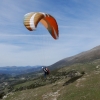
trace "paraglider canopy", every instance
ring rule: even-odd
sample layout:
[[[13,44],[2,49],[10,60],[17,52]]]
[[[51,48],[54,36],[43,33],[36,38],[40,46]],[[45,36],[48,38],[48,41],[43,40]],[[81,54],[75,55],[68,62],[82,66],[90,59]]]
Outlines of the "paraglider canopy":
[[[25,14],[24,19],[24,24],[26,28],[30,31],[31,31],[35,30],[39,22],[41,22],[49,32],[54,39],[58,39],[59,36],[58,25],[54,17],[49,14],[44,13],[40,12],[33,12]]]

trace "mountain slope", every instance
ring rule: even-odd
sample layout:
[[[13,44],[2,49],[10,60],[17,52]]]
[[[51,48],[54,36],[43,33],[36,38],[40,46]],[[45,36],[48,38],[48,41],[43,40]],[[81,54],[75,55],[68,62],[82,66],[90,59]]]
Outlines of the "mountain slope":
[[[82,63],[92,61],[96,59],[100,59],[100,46],[98,46],[92,49],[81,53],[74,56],[63,59],[57,62],[50,66],[49,67],[49,68],[54,69],[55,68],[59,68],[70,65],[76,63]]]
[[[35,88],[27,89],[14,92],[13,91],[9,93],[6,96],[5,95],[3,100],[68,100],[66,99],[71,100],[100,100],[100,88],[97,87],[100,87],[100,58],[99,60],[95,60],[91,62],[84,63],[78,64],[74,64],[68,67],[61,68],[53,75],[52,80],[58,77],[59,77],[57,73],[61,72],[60,76],[61,78],[56,81],[55,81],[50,84],[46,84],[43,86],[42,86]],[[78,70],[78,72],[81,72],[83,69],[84,67],[85,73],[85,74],[80,77],[76,77],[72,78],[66,77],[64,74],[63,76],[63,72],[68,72],[72,70],[73,69]],[[50,80],[44,80],[38,81],[41,79],[37,78],[39,79],[33,81],[35,84],[37,80],[38,82],[39,83],[47,82]],[[25,84],[21,84],[17,85],[17,87],[22,85],[23,87],[26,83],[25,82]],[[31,80],[30,84],[32,82]]]

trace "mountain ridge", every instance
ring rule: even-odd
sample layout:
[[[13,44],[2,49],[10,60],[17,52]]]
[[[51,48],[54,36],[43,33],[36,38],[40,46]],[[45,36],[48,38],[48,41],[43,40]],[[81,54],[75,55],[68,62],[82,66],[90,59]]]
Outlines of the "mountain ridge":
[[[60,68],[66,66],[68,66],[75,63],[82,63],[91,61],[95,59],[100,59],[100,45],[98,46],[97,46],[91,49],[80,53],[70,57],[65,58],[49,66],[47,66],[51,69],[56,68]]]

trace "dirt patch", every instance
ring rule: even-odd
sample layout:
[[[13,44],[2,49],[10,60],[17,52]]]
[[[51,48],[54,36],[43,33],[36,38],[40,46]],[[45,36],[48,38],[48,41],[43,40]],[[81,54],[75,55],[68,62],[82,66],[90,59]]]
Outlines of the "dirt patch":
[[[82,78],[77,80],[77,84],[75,85],[76,87],[85,86],[81,84],[81,82],[86,80],[86,78]]]
[[[57,92],[52,92],[42,95],[43,100],[57,100],[57,98],[60,94],[59,93],[60,90],[55,91]]]

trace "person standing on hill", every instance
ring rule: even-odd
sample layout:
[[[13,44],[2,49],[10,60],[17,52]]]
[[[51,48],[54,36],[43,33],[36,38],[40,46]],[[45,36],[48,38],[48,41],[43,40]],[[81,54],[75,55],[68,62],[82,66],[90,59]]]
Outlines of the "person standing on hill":
[[[48,76],[50,72],[48,68],[46,67],[42,67],[42,68],[44,72],[44,76],[46,79],[47,74]]]

